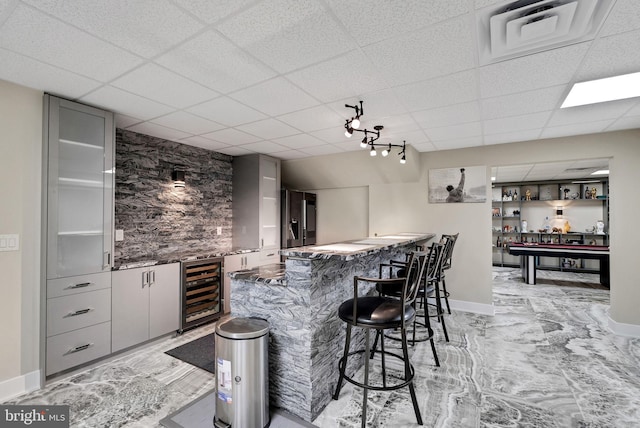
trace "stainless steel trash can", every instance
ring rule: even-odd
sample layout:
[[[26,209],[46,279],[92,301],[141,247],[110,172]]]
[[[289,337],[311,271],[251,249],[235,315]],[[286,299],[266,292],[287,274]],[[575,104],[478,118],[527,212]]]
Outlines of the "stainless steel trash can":
[[[269,405],[268,360],[268,339],[269,325],[267,321],[255,318],[233,318],[217,325],[215,331],[216,385],[216,394],[214,424],[215,428],[264,428],[270,424]]]

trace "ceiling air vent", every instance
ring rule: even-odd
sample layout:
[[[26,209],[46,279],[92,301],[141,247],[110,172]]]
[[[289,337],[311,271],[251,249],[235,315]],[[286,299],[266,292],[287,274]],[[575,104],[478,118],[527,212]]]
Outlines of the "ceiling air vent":
[[[615,0],[521,0],[519,1],[496,5],[478,11],[477,16],[480,63],[487,64],[593,39]]]

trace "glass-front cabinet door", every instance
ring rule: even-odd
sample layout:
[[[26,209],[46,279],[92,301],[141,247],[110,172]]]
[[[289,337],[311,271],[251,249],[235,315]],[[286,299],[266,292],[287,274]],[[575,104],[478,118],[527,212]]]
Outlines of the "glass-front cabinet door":
[[[114,173],[113,152],[114,126],[112,113],[48,95],[45,98],[45,118],[49,118],[45,128],[45,140],[47,144],[48,171],[47,190],[47,278],[51,279],[105,271],[109,271],[112,263],[112,218]]]

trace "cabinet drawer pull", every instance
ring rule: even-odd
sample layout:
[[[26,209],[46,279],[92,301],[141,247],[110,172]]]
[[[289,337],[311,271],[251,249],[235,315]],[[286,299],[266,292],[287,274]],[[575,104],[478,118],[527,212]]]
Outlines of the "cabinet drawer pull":
[[[80,315],[85,314],[92,310],[92,308],[85,308],[87,309],[76,310],[78,311],[68,313],[68,316],[76,316]]]
[[[82,345],[74,348],[68,349],[70,350],[66,353],[69,354],[85,350],[89,348],[89,347],[93,345],[93,343],[86,343],[88,344]]]
[[[94,284],[91,282],[83,282],[85,283],[80,283],[67,287],[67,289],[73,289],[86,287]]]

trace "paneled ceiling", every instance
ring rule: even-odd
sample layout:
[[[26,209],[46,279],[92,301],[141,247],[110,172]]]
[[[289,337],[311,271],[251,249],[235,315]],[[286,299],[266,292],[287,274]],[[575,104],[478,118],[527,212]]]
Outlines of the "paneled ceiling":
[[[490,0],[153,0],[0,0],[0,79],[115,111],[118,127],[232,155],[262,152],[285,160],[359,150],[359,138],[345,138],[343,125],[354,111],[344,106],[364,100],[363,128],[384,125],[380,142],[400,143],[404,140],[420,152],[506,143],[635,128],[640,128],[640,102],[638,98],[560,110],[560,105],[574,82],[640,71],[640,0],[597,0],[604,4],[603,23],[593,25],[587,36],[490,62],[485,59],[487,32],[482,23],[482,17],[510,2]]]

